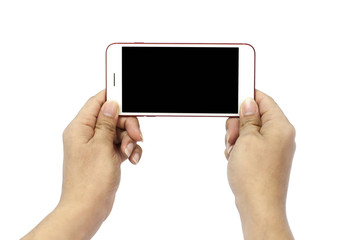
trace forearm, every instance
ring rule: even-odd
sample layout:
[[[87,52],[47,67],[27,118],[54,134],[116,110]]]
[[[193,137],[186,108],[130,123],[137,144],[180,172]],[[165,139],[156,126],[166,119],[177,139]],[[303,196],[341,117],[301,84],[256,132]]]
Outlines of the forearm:
[[[236,204],[240,214],[242,225],[243,234],[245,240],[256,240],[260,239],[273,240],[290,240],[294,239],[289,225],[287,220],[286,213],[285,209],[274,208],[268,209],[244,209],[238,204]]]
[[[30,232],[22,238],[22,240],[41,239],[50,239],[54,240],[59,239],[77,239],[81,240],[90,239],[94,235],[101,225],[103,221],[99,218],[95,212],[84,205],[80,207],[77,207],[69,205],[58,205],[53,211]]]

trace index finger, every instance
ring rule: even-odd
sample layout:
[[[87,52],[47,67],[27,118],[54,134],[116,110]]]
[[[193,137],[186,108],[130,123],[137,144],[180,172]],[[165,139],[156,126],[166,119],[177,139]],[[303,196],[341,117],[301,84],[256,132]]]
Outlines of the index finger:
[[[233,145],[236,141],[239,135],[239,118],[237,117],[231,117],[227,119],[226,124],[226,129],[225,144],[229,144],[229,146]]]
[[[136,141],[143,141],[143,137],[141,132],[139,122],[137,118],[135,117],[122,117],[120,116],[118,120],[117,127],[128,132],[129,137]]]
[[[94,96],[89,99],[80,110],[74,120],[80,120],[81,122],[85,121],[85,123],[90,125],[94,128],[95,128],[96,120],[102,106],[105,102],[105,90],[102,90]]]
[[[268,129],[274,129],[276,130],[284,124],[288,124],[290,123],[281,109],[278,105],[274,100],[274,99],[269,96],[266,94],[258,90],[256,90],[255,95],[255,99],[259,107],[260,115],[261,117],[262,127],[260,130],[261,133],[265,132],[263,131],[268,131]]]
[[[97,94],[89,99],[81,109],[76,116],[71,122],[66,129],[71,132],[76,136],[83,139],[86,143],[94,134],[94,129],[96,124],[97,118],[101,108],[105,101],[105,90],[102,90]]]

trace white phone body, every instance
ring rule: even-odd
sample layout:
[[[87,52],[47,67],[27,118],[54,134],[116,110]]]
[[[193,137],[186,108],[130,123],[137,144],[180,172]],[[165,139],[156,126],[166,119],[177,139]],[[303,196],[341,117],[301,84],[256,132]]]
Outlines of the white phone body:
[[[239,109],[242,102],[247,98],[254,98],[255,86],[255,50],[251,45],[243,43],[146,43],[142,42],[124,43],[111,43],[106,50],[106,96],[107,100],[113,100],[118,102],[120,109],[119,115],[126,116],[170,116],[199,117],[203,116],[210,117],[234,117],[239,116]],[[123,71],[122,66],[124,60],[122,56],[123,47],[131,48],[142,47],[158,47],[152,49],[167,48],[192,48],[196,49],[201,48],[233,48],[231,49],[238,48],[238,86],[237,93],[236,112],[220,112],[215,113],[211,112],[185,112],[187,111],[173,112],[172,110],[164,112],[144,111],[135,112],[133,111],[124,111],[125,105],[123,108]],[[136,103],[139,105],[146,103],[152,98],[148,97]],[[136,89],[130,89],[133,93],[133,101],[136,101],[137,97],[136,95],[137,91]],[[151,84],[147,85],[147,89],[151,92]],[[187,97],[186,89],[182,96]],[[138,84],[136,88],[141,87],[142,86]],[[147,79],[147,81],[152,81],[152,79]],[[201,106],[197,108],[201,111]],[[189,84],[189,90],[192,84]],[[164,104],[166,104],[166,97],[165,99]],[[138,71],[142,71],[141,67]],[[221,81],[219,78],[219,84]]]

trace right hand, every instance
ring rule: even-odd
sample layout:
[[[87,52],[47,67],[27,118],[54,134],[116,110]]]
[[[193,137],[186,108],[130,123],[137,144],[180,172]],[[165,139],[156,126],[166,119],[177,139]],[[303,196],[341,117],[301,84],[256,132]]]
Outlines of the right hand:
[[[253,99],[248,99],[241,105],[240,114],[240,118],[229,118],[226,123],[226,146],[225,155],[228,160],[228,178],[230,186],[235,196],[236,204],[241,217],[244,235],[254,234],[250,232],[263,224],[275,224],[276,219],[288,227],[285,208],[289,177],[295,148],[295,130],[274,100],[260,91],[256,90],[256,103]],[[259,232],[259,228],[255,231]]]

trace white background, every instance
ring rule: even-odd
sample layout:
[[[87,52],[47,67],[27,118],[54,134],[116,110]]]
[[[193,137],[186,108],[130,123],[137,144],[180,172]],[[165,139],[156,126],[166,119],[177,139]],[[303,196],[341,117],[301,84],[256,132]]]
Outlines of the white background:
[[[272,96],[282,108],[297,130],[297,149],[294,159],[288,195],[288,217],[296,239],[360,239],[359,224],[360,204],[359,103],[359,72],[360,38],[358,34],[360,18],[357,1],[231,1],[193,0],[171,1],[167,0],[141,1],[5,1],[0,2],[0,110],[0,239],[18,239],[29,231],[55,207],[60,195],[62,176],[62,132],[88,98],[105,87],[105,49],[109,43],[122,41],[167,42],[240,42],[251,43],[257,51],[257,66],[256,87]],[[113,211],[93,239],[242,239],[240,221],[226,177],[226,161],[223,155],[226,118],[141,118],[140,122],[144,137],[142,159],[136,167],[127,162],[122,165],[122,178]],[[136,88],[133,93],[136,99]]]

